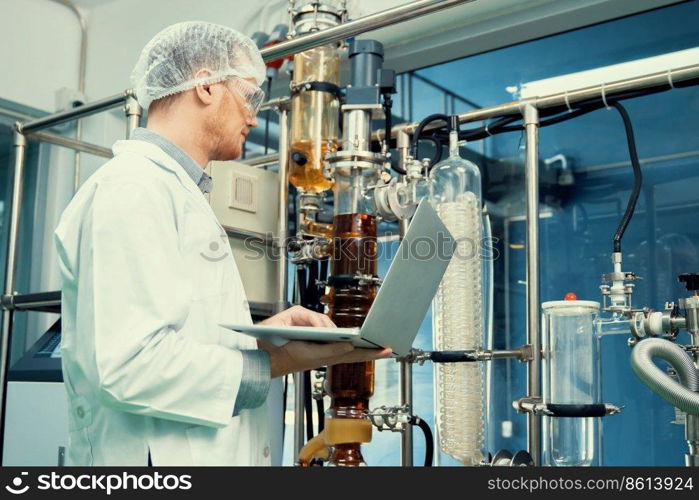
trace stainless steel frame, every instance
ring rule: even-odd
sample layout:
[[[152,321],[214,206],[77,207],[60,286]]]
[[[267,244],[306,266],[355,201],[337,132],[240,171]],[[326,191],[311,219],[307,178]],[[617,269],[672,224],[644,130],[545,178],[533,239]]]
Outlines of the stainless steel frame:
[[[473,0],[419,0],[382,11],[320,31],[297,37],[285,42],[262,49],[261,53],[264,61],[271,61],[316,47],[345,39],[371,31],[459,5],[475,1]]]
[[[520,101],[513,101],[495,106],[469,111],[459,114],[460,124],[512,115],[521,114],[523,106],[528,103],[540,110],[553,107],[576,103],[605,96],[608,99],[612,99],[621,92],[646,89],[651,87],[667,85],[670,90],[670,82],[677,83],[699,77],[699,64],[612,82],[553,94]],[[398,133],[402,131],[412,135],[419,123],[414,122],[397,125],[391,129],[391,136],[396,137]],[[384,137],[384,130],[378,130],[373,133],[373,139],[378,140]],[[437,123],[425,126],[424,131],[428,131],[441,125]]]
[[[47,132],[34,132],[26,135],[27,139],[32,139],[72,149],[76,151],[84,152],[106,158],[112,158],[113,156],[111,149],[93,144]]]
[[[528,345],[533,346],[532,357],[528,365],[528,397],[533,398],[541,396],[541,340],[540,336],[539,247],[539,159],[538,147],[539,115],[538,109],[531,104],[524,104],[523,113],[526,136],[525,181],[526,199],[526,244],[527,338]],[[541,416],[531,413],[527,413],[528,443],[528,450],[537,466],[541,464]]]
[[[131,107],[126,109],[129,127],[128,132],[138,123],[134,116],[140,117],[141,109],[135,101],[132,90],[127,90],[122,93],[68,110],[23,123],[18,121],[15,125],[14,144],[15,153],[13,186],[5,280],[5,296],[16,296],[16,271],[19,241],[20,216],[22,208],[22,199],[26,150],[28,137],[65,147],[106,157],[111,157],[111,151],[99,146],[41,131],[57,125],[82,118],[119,106],[129,100]],[[0,339],[0,459],[2,455],[2,444],[4,437],[7,372],[10,359],[10,344],[14,310],[4,305],[10,301],[2,300],[3,308],[2,335]]]

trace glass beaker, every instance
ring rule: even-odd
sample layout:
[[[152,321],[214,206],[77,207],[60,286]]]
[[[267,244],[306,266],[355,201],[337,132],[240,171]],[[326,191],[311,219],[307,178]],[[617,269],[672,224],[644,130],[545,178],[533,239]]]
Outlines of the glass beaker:
[[[601,364],[596,320],[601,306],[595,301],[566,300],[542,303],[543,315],[542,356],[543,370],[543,403],[579,410],[588,405],[601,404],[600,368]],[[600,417],[561,417],[543,416],[543,440],[544,464],[554,466],[588,466],[601,465],[601,426]]]

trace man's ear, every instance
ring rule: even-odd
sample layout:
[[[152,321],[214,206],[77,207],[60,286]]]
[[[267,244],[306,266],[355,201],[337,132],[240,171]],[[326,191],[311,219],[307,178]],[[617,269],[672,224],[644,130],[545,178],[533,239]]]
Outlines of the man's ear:
[[[203,84],[195,86],[195,92],[198,99],[202,104],[207,105],[211,104],[213,102],[214,98],[210,84]]]
[[[207,105],[212,103],[214,99],[212,88],[212,84],[200,84],[195,87],[195,93],[198,99],[202,104]],[[206,69],[202,69],[197,72],[194,77],[196,79],[206,78],[211,76],[211,71]]]

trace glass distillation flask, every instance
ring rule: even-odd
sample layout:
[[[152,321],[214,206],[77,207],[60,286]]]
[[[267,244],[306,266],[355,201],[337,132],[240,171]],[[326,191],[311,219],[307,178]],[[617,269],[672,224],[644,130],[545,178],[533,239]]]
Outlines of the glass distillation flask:
[[[296,187],[308,193],[320,193],[332,187],[332,181],[326,178],[323,172],[325,154],[337,151],[339,138],[339,98],[328,90],[338,87],[340,79],[340,61],[339,48],[334,45],[325,45],[294,55],[294,77],[293,85],[290,157],[290,182]]]
[[[449,157],[434,166],[430,173],[431,202],[445,225],[458,244],[433,302],[433,349],[438,350],[465,350],[482,348],[484,325],[482,288],[483,272],[480,250],[483,236],[481,184],[480,171],[475,164],[460,157],[458,145],[458,117],[453,115],[450,119]],[[483,383],[484,376],[482,363],[441,363],[434,366],[435,400],[435,416],[440,450],[467,465],[477,465],[483,460],[484,432],[483,428],[484,410]]]

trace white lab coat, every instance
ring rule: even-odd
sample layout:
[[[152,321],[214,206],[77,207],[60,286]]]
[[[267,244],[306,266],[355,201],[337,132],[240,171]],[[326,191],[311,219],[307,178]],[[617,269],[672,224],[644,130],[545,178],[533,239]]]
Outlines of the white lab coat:
[[[70,461],[77,465],[146,465],[149,451],[154,465],[269,465],[270,451],[267,405],[232,416],[242,372],[242,357],[238,349],[256,349],[256,340],[220,327],[219,322],[252,323],[240,276],[226,236],[201,191],[178,163],[156,146],[142,141],[119,141],[113,146],[115,156],[86,181],[66,209],[55,233],[63,281],[62,320],[63,333],[61,347],[65,385],[69,396]]]

